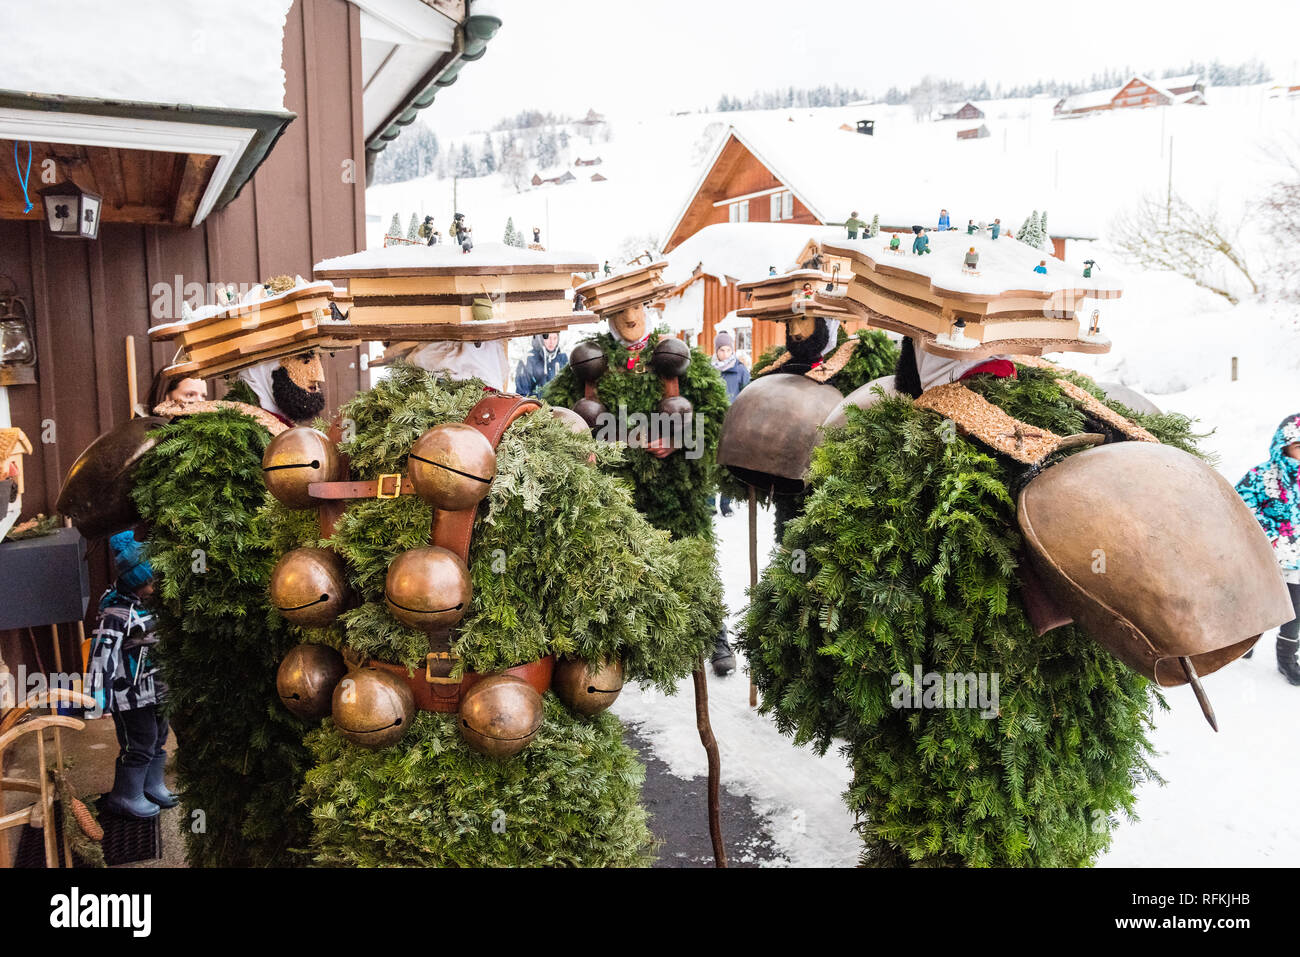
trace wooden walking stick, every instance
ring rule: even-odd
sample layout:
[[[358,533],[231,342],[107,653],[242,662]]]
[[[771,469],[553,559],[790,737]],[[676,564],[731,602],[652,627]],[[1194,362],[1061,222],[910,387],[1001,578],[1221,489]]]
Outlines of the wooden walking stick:
[[[1191,685],[1197,700],[1208,722],[1214,731],[1218,732],[1217,720],[1214,711],[1190,657],[1182,655],[1179,659],[1188,680]]]
[[[749,489],[749,543],[750,586],[751,590],[756,586],[758,579],[757,536],[757,503],[756,490],[752,485]],[[753,673],[751,667],[749,685],[749,704],[751,708],[757,707],[757,688],[753,678]]]
[[[709,826],[715,859],[715,866],[721,868],[727,867],[726,852],[721,829],[720,812],[720,758],[716,740],[712,731],[709,716],[707,682],[702,662],[692,674],[695,694],[697,729],[708,760],[708,806]]]

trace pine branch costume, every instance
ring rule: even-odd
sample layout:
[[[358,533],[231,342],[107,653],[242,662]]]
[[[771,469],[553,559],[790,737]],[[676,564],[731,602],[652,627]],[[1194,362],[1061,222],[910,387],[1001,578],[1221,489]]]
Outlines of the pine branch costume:
[[[516,420],[499,440],[496,476],[475,522],[468,563],[474,588],[471,605],[453,635],[459,670],[478,673],[496,671],[552,654],[594,663],[620,658],[626,679],[653,683],[667,693],[698,664],[722,597],[708,542],[672,540],[637,514],[627,490],[606,470],[618,467],[620,451],[577,434],[543,409]],[[644,769],[622,741],[622,725],[609,711],[583,718],[546,693],[542,729],[525,749],[506,760],[483,756],[465,744],[456,715],[420,711],[397,744],[374,751],[352,744],[329,717],[306,737],[313,760],[302,793],[314,825],[310,846],[316,862],[335,865],[514,866],[627,866],[648,863],[652,843],[638,795]],[[276,551],[326,544],[342,557],[357,604],[326,628],[288,627],[298,638],[417,670],[424,665],[430,637],[397,621],[385,603],[385,575],[397,555],[429,543],[432,508],[415,495],[361,500],[349,504],[329,539],[320,541],[315,512],[276,505],[271,511]],[[447,381],[410,366],[396,365],[388,379],[352,400],[341,413],[355,425],[355,438],[340,445],[357,477],[406,472],[412,443],[440,423],[460,422],[484,395],[482,383]]]
[[[863,328],[851,337],[842,326],[838,328],[836,349],[826,358],[825,366],[835,365],[834,372],[828,369],[813,378],[835,387],[842,395],[847,395],[868,382],[893,373],[899,351],[898,347],[884,332]],[[775,346],[765,351],[755,362],[752,371],[753,376],[775,373],[779,371],[808,374],[802,365],[787,358],[790,354],[786,346]],[[851,339],[855,341],[852,346],[847,345]]]
[[[1038,635],[1027,618],[1016,573],[1024,558],[1014,496],[1027,473],[1025,466],[955,432],[943,416],[904,397],[882,397],[868,407],[848,409],[848,422],[814,452],[805,510],[792,521],[752,597],[740,638],[762,696],[762,707],[785,732],[824,751],[834,738],[845,739],[854,772],[846,802],[857,816],[866,865],[1073,866],[1089,864],[1108,847],[1119,813],[1132,814],[1136,784],[1154,778],[1148,736],[1154,709],[1166,705],[1151,681],[1124,665],[1074,624]],[[1026,424],[1064,436],[1108,430],[1106,423],[1083,411],[1058,383],[1062,370],[1019,364],[1019,378],[974,377],[965,383],[972,391]],[[973,708],[897,708],[891,701],[901,677],[932,672],[999,675],[999,711],[989,719]],[[1065,379],[1170,445],[1194,451],[1189,420],[1177,415],[1138,415],[1110,400],[1087,378],[1065,373]]]
[[[670,532],[676,539],[694,536],[712,539],[712,517],[718,482],[716,455],[719,434],[728,403],[725,385],[706,354],[691,348],[689,366],[679,378],[680,394],[691,402],[698,429],[698,455],[677,451],[661,460],[641,448],[628,449],[622,462],[614,471],[632,484],[634,505],[656,527]],[[614,416],[622,406],[629,415],[654,413],[664,395],[661,380],[646,367],[657,343],[668,335],[664,329],[651,333],[643,349],[634,352],[608,332],[587,341],[597,344],[606,357],[607,370],[596,384],[599,400]],[[569,408],[584,396],[583,385],[570,362],[548,386],[543,396],[552,405]]]
[[[140,459],[132,496],[149,527],[148,550],[160,586],[154,603],[159,622],[161,666],[169,687],[166,710],[180,745],[175,754],[189,864],[226,867],[285,866],[300,861],[290,850],[307,846],[311,820],[296,796],[310,758],[302,742],[303,724],[277,704],[274,679],[281,656],[298,641],[266,605],[266,583],[274,561],[265,513],[268,497],[260,463],[271,434],[251,416],[227,408],[180,418],[155,430],[156,446]]]

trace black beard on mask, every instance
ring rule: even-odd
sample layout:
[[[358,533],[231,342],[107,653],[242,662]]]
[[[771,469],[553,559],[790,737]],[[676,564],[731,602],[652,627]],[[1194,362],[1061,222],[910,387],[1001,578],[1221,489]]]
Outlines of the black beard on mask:
[[[899,357],[896,364],[894,388],[901,393],[916,398],[921,397],[922,391],[917,358],[912,339],[905,336],[902,341]]]
[[[290,378],[287,370],[282,366],[276,368],[272,374],[272,397],[283,414],[298,423],[309,422],[321,414],[325,406],[325,396],[323,392],[310,392],[296,385]]]
[[[815,362],[822,358],[823,353],[829,341],[829,328],[825,319],[817,317],[814,333],[804,340],[796,341],[786,336],[786,348],[791,358],[780,367],[780,371],[799,374],[809,371]]]

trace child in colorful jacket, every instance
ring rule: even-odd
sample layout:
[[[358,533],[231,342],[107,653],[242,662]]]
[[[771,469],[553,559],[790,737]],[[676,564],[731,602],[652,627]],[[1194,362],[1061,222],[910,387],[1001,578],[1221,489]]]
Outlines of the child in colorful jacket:
[[[153,592],[153,570],[144,555],[144,546],[128,531],[110,537],[109,543],[117,578],[101,599],[91,645],[88,688],[100,706],[112,715],[120,748],[112,791],[103,798],[99,807],[121,815],[142,818],[156,817],[161,808],[175,807],[179,802],[163,783],[167,754],[164,747],[170,729],[161,707],[166,691],[152,653],[157,642],[156,619],[144,602]]]
[[[1274,434],[1268,460],[1250,470],[1236,485],[1237,492],[1252,509],[1272,544],[1296,610],[1296,618],[1280,627],[1277,643],[1278,668],[1291,684],[1300,686],[1300,663],[1297,659],[1297,651],[1300,646],[1300,414],[1293,414],[1282,421]]]

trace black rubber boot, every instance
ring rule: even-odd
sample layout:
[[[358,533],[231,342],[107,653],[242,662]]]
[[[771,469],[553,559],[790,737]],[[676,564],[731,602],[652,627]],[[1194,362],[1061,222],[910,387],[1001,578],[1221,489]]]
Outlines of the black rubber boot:
[[[716,674],[720,676],[724,676],[733,673],[736,668],[736,661],[734,653],[726,638],[725,627],[718,635],[711,658],[712,665]]]
[[[179,804],[179,798],[167,788],[164,779],[164,773],[167,757],[166,751],[156,756],[148,767],[144,785],[144,796],[151,802],[161,808],[172,808]]]
[[[160,812],[159,806],[146,799],[143,793],[145,778],[149,770],[148,766],[123,766],[119,758],[117,762],[113,789],[100,800],[99,808],[118,815],[145,819],[157,816]]]
[[[1300,686],[1300,663],[1297,659],[1297,652],[1300,645],[1300,639],[1286,638],[1279,635],[1277,639],[1277,654],[1279,671],[1284,675],[1290,684]]]

